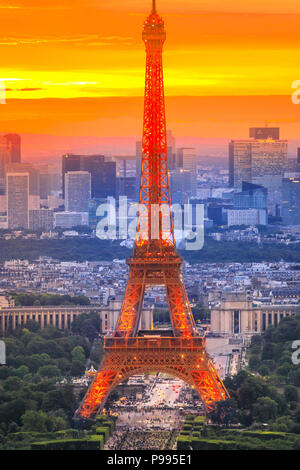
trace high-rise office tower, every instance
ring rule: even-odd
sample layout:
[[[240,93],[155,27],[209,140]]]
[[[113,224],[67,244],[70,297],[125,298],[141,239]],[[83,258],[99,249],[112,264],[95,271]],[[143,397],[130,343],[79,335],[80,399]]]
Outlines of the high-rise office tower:
[[[20,135],[16,134],[6,134],[4,137],[10,150],[11,158],[11,163],[20,163],[21,161],[21,139]]]
[[[243,181],[251,182],[251,147],[252,141],[244,140],[234,140],[229,143],[229,185],[240,189]]]
[[[21,172],[17,173],[7,173],[6,176],[7,200],[7,209],[8,229],[15,229],[20,228],[27,229],[29,225],[29,173]]]
[[[65,173],[73,171],[88,171],[91,175],[91,194],[93,198],[104,198],[110,196],[116,197],[116,162],[110,161],[105,161],[105,157],[102,155],[79,155],[67,154],[62,157],[63,194],[65,197]]]
[[[191,196],[197,196],[197,165],[196,148],[179,148],[177,151],[177,163],[176,167],[181,169],[186,170],[191,172]]]
[[[65,173],[75,171],[79,171],[83,168],[81,168],[81,163],[82,155],[66,154],[62,156],[62,180],[63,198],[65,198]]]
[[[297,173],[300,173],[300,147],[298,148],[297,149],[297,157],[296,161],[295,170]]]
[[[169,170],[172,170],[176,168],[176,145],[175,138],[173,135],[171,130],[168,130],[166,134],[167,136],[167,142],[168,160],[168,164]]]
[[[5,175],[7,165],[13,163],[19,163],[21,158],[20,149],[20,144],[21,138],[16,134],[9,134],[0,136],[0,195],[5,195],[5,184],[6,180]]]
[[[0,136],[0,170],[4,170],[7,164],[16,163],[21,163],[21,139],[19,135],[15,134],[8,134],[6,135]]]
[[[6,166],[6,173],[25,173],[29,175],[29,210],[38,210],[40,207],[40,173],[36,167],[29,163],[11,163]]]
[[[300,225],[300,178],[284,178],[283,181],[282,195],[281,212],[283,223],[286,225]]]
[[[35,166],[36,170],[40,171],[39,172],[40,188],[40,197],[43,202],[47,204],[48,197],[54,194],[58,195],[61,190],[61,172],[59,168],[53,165],[40,164]]]
[[[255,137],[253,138],[246,140],[232,140],[229,144],[229,182],[230,186],[241,189],[243,181],[263,186],[268,189],[268,206],[270,211],[275,213],[275,206],[281,202],[281,191],[282,179],[287,168],[287,152],[288,144],[287,140],[279,140],[279,128],[252,128],[249,135]],[[258,138],[261,134],[264,138]]]
[[[91,197],[91,174],[86,171],[74,171],[65,173],[65,208],[67,212],[88,212],[88,202]]]
[[[250,131],[250,136],[256,136],[256,138],[245,140],[232,140],[229,144],[229,179],[230,185],[241,189],[242,181],[246,181],[251,183],[263,185],[263,181],[258,180],[267,176],[279,176],[283,177],[285,171],[287,167],[287,148],[288,144],[287,140],[273,139],[272,136],[279,136],[279,128],[270,128],[271,132],[271,136],[266,131],[265,134],[269,138],[257,138],[259,129],[263,133],[264,130],[269,131],[269,128],[251,128]]]

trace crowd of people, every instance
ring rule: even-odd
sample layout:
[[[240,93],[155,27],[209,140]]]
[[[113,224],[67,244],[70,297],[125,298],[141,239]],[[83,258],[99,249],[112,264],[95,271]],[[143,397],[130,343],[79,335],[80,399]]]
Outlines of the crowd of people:
[[[161,431],[146,431],[137,430],[133,431],[128,431],[124,440],[122,444],[121,450],[163,450],[168,448],[168,444],[171,439],[171,432]]]

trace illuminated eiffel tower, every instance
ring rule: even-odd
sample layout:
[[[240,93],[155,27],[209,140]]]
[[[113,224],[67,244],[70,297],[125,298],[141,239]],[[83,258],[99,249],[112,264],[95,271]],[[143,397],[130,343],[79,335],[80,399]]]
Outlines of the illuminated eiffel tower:
[[[162,57],[162,50],[166,35],[163,20],[157,15],[155,0],[153,0],[152,11],[144,23],[143,34],[146,50],[146,66],[143,137],[139,213],[133,257],[127,261],[130,269],[128,283],[120,315],[113,336],[106,336],[104,340],[105,354],[97,374],[76,414],[86,418],[103,408],[110,391],[133,375],[154,372],[163,372],[176,376],[186,382],[194,389],[198,391],[207,411],[211,410],[217,402],[230,397],[205,350],[205,338],[199,336],[196,328],[180,270],[182,260],[179,256],[176,249],[172,216],[169,183]],[[172,330],[167,336],[163,336],[161,331],[152,331],[143,335],[138,331],[146,286],[164,285],[167,293]]]

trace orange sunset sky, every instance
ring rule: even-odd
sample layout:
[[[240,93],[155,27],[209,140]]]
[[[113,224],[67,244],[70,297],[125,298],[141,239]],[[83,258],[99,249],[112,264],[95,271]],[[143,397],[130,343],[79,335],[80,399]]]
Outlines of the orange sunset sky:
[[[70,151],[134,153],[134,141],[141,136],[142,123],[145,52],[141,37],[142,24],[151,7],[151,0],[0,0],[0,47],[1,61],[0,84],[6,88],[6,104],[0,105],[0,132],[20,132],[23,136],[23,154],[25,158],[49,158]],[[200,154],[226,155],[226,141],[231,138],[248,138],[248,126],[264,125],[266,120],[270,126],[281,126],[281,137],[291,139],[290,152],[292,156],[300,134],[300,105],[291,104],[292,82],[300,79],[300,0],[157,0],[159,14],[165,19],[167,38],[164,50],[164,67],[167,114],[167,127],[172,130],[179,144],[196,145]]]

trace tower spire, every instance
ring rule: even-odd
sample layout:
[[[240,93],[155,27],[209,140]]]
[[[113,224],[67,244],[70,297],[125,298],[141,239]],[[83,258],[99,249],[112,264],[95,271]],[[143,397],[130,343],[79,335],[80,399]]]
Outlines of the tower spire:
[[[152,0],[152,14],[155,15],[156,13],[156,0]]]

